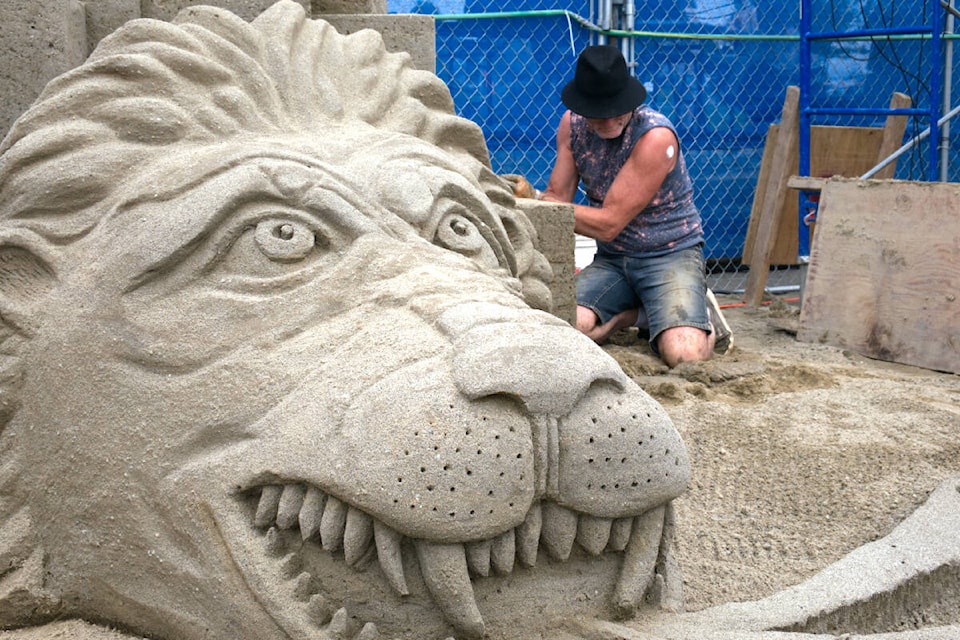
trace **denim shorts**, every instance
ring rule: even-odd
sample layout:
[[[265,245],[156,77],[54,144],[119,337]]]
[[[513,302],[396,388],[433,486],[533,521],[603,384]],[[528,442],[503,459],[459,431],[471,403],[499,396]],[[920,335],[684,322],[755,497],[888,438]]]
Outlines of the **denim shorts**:
[[[702,244],[662,256],[640,258],[597,254],[592,263],[580,271],[576,277],[576,294],[577,304],[593,310],[599,318],[601,324],[607,322],[616,314],[629,309],[643,308],[649,321],[650,342],[653,346],[659,334],[666,329],[681,326],[696,327],[707,331],[711,329],[706,299],[706,280]]]

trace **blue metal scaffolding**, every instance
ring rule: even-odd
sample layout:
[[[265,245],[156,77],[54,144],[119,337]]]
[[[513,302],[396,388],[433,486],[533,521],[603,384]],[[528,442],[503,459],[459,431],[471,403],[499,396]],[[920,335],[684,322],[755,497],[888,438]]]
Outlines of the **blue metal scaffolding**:
[[[927,12],[927,22],[913,25],[840,31],[813,31],[812,0],[801,0],[800,33],[799,161],[799,175],[810,176],[810,161],[811,125],[814,117],[824,115],[847,116],[881,116],[898,115],[915,116],[929,121],[929,127],[924,135],[929,137],[927,180],[938,181],[939,152],[938,147],[940,140],[938,130],[942,123],[944,74],[941,38],[945,22],[945,7],[938,1],[931,2]],[[812,43],[820,41],[880,40],[903,36],[919,36],[929,50],[928,80],[930,89],[928,104],[924,107],[902,109],[859,107],[819,107],[812,105]],[[809,239],[800,223],[800,255],[809,254]],[[817,206],[801,191],[800,211],[813,211]]]

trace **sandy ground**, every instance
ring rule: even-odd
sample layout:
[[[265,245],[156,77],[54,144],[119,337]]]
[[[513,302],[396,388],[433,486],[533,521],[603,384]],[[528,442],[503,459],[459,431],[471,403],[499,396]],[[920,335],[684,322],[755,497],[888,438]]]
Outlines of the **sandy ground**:
[[[626,372],[666,407],[685,439],[694,466],[691,489],[677,501],[677,556],[683,573],[686,610],[695,611],[726,603],[760,599],[804,580],[859,546],[884,536],[925,501],[930,492],[947,479],[960,473],[960,376],[878,361],[826,346],[801,343],[795,339],[799,308],[796,303],[779,299],[759,309],[731,306],[725,311],[735,333],[735,349],[713,360],[667,370],[632,331],[619,334],[604,348],[618,360]],[[39,629],[0,633],[0,640],[118,640],[126,636],[80,623],[66,621]],[[960,625],[960,612],[932,610],[924,620],[904,621],[908,625]],[[735,305],[737,298],[718,296],[723,305]]]
[[[693,482],[689,492],[678,501],[678,559],[683,570],[686,610],[697,610],[728,602],[756,600],[799,582],[863,544],[882,537],[920,505],[941,482],[960,473],[960,376],[883,362],[827,346],[797,342],[795,335],[799,312],[798,302],[777,299],[760,308],[737,306],[737,298],[718,296],[735,336],[734,350],[711,361],[667,370],[654,359],[645,343],[629,333],[619,334],[606,348],[640,385],[664,405],[684,437],[692,458]],[[960,624],[960,612],[953,619],[925,621],[940,624]]]

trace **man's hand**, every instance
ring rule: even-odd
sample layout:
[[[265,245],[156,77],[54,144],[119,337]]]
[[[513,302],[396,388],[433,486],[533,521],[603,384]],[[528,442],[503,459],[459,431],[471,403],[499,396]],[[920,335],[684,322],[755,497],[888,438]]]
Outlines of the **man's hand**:
[[[516,174],[503,174],[500,177],[507,181],[510,185],[516,198],[523,198],[536,199],[538,195],[536,190],[522,175]]]

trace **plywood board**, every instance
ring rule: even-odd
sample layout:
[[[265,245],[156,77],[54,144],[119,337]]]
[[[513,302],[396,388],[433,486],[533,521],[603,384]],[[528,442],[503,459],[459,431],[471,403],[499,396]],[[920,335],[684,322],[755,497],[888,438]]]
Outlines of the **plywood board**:
[[[801,312],[798,339],[804,342],[823,343],[857,352],[869,357],[942,371],[960,373],[960,221],[957,205],[960,200],[960,184],[872,180],[865,181],[834,178],[824,183]]]

